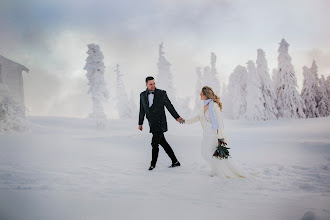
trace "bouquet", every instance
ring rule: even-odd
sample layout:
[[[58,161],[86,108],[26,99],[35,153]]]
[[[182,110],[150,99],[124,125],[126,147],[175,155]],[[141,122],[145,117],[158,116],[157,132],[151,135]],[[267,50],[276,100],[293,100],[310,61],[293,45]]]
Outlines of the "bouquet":
[[[218,139],[218,143],[219,143],[216,150],[215,151],[213,155],[214,156],[218,158],[219,159],[229,159],[227,158],[231,156],[230,155],[228,149],[231,149],[225,146],[228,144],[222,141],[224,139]]]

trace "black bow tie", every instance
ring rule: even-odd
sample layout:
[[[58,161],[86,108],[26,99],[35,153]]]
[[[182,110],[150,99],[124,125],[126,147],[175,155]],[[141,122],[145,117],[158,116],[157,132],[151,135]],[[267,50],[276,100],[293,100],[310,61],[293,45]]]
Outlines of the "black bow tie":
[[[148,90],[148,94],[154,94],[154,91]]]

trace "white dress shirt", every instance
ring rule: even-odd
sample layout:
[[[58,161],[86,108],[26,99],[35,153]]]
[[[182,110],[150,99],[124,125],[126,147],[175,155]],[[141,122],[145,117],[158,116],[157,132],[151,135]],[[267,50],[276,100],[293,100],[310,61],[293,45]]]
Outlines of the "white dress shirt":
[[[150,93],[149,95],[148,93],[149,107],[150,108],[152,106],[154,98],[154,94]]]

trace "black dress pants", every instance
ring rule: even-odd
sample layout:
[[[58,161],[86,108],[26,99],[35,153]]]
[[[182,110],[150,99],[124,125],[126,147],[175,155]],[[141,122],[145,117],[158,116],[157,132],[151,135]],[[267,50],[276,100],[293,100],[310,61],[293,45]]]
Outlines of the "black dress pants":
[[[154,166],[156,165],[158,157],[159,149],[159,145],[161,145],[172,161],[172,163],[178,162],[177,161],[177,159],[172,149],[168,143],[167,142],[164,136],[164,133],[153,133],[152,142],[151,141],[152,149],[152,158],[151,165]]]

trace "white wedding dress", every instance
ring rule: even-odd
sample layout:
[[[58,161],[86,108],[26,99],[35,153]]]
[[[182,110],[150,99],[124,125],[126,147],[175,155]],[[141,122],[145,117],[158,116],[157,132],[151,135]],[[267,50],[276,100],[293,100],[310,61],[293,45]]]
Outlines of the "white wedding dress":
[[[201,152],[202,158],[207,162],[211,169],[211,176],[217,176],[223,178],[243,178],[248,176],[231,158],[225,159],[219,159],[213,156],[214,153],[218,145],[218,138],[216,132],[216,130],[212,129],[212,125],[209,110],[204,113],[204,118],[205,126],[203,132],[203,138]]]

